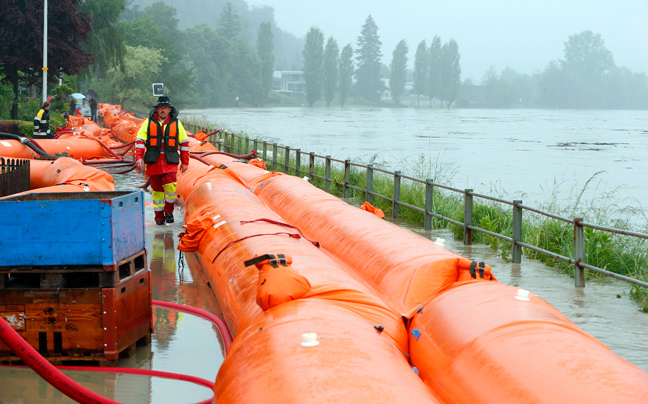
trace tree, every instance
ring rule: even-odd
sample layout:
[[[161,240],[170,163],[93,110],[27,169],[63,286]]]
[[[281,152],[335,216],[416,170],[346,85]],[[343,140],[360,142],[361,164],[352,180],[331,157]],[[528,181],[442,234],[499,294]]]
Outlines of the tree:
[[[241,30],[239,21],[239,17],[234,8],[231,2],[227,2],[224,7],[219,19],[218,18],[217,23],[219,28],[218,31],[221,35],[230,40],[234,39],[240,32]]]
[[[482,86],[484,89],[484,97],[482,101],[485,107],[500,108],[507,107],[514,103],[518,98],[513,87],[509,81],[498,74],[494,66],[490,66],[482,78]]]
[[[43,3],[23,0],[4,1],[0,9],[0,75],[3,82],[13,85],[14,99],[11,116],[14,120],[18,118],[19,81],[23,81],[26,85],[33,85],[42,79],[43,47]],[[48,73],[48,81],[53,82],[65,74],[74,75],[92,63],[92,56],[81,47],[88,40],[91,29],[91,22],[88,15],[77,10],[79,0],[60,0],[55,2],[49,2],[48,13]]]
[[[194,86],[194,80],[193,69],[187,65],[185,58],[187,47],[183,45],[184,33],[178,29],[177,9],[162,2],[157,2],[145,8],[143,16],[124,23],[126,44],[132,46],[142,46],[159,50],[165,60],[161,67],[159,74],[156,78],[156,82],[165,82],[165,91],[173,95],[174,103],[179,104],[188,101]]]
[[[355,74],[357,82],[358,95],[370,101],[379,102],[382,88],[380,69],[381,65],[380,61],[382,56],[381,51],[382,42],[380,40],[377,32],[378,28],[370,14],[362,27],[360,35],[357,40],[356,59],[358,63]]]
[[[103,73],[112,66],[122,66],[123,58],[125,54],[124,33],[124,26],[119,17],[125,8],[125,0],[87,0],[80,3],[79,7],[79,11],[88,13],[92,20],[92,34],[89,41],[83,48],[94,56],[94,60],[93,69],[101,75]]]
[[[263,103],[272,89],[274,68],[274,49],[272,27],[271,22],[263,22],[259,27],[256,47],[258,60],[259,58],[261,65],[262,98],[262,103]]]
[[[571,70],[579,74],[591,77],[600,76],[609,72],[615,65],[612,53],[605,47],[604,41],[600,35],[588,30],[569,37],[567,42],[564,43],[564,57],[563,68]]]
[[[214,31],[205,24],[202,24],[185,30],[185,42],[184,46],[187,51],[186,59],[193,67],[195,71],[197,87],[202,89],[195,94],[194,100],[196,104],[211,107],[220,107],[231,106],[236,96],[233,89],[233,79],[231,74],[234,56],[231,42]]]
[[[400,97],[404,92],[407,79],[407,67],[408,57],[407,59],[408,47],[406,42],[404,39],[399,42],[394,50],[390,67],[391,68],[390,83],[390,88],[393,100],[396,105],[400,105]]]
[[[441,49],[442,49],[440,36],[435,36],[432,41],[429,48],[428,81],[428,94],[431,108],[433,98],[441,99],[442,87],[442,54]]]
[[[448,43],[444,44],[441,50],[441,77],[442,81],[441,86],[441,99],[446,102],[449,110],[451,104],[455,101],[461,83],[460,79],[461,77],[460,56],[458,48],[458,45],[454,39],[451,39]]]
[[[323,83],[325,100],[328,108],[334,97],[338,87],[339,69],[339,47],[336,40],[330,37],[327,42],[324,53],[323,60],[323,69],[324,79]]]
[[[426,41],[424,40],[419,43],[415,56],[415,62],[413,82],[413,89],[418,98],[417,101],[417,107],[420,102],[420,95],[428,95],[429,77],[428,79],[429,61],[429,56]]]
[[[304,85],[307,101],[310,107],[321,98],[323,79],[322,69],[323,61],[323,44],[324,40],[323,33],[319,28],[312,26],[308,32],[306,38],[306,43],[303,50],[304,66],[303,74],[304,78]]]
[[[340,57],[339,72],[339,83],[340,103],[343,108],[344,105],[349,96],[351,88],[354,69],[353,54],[353,50],[350,44],[347,44],[342,50]]]
[[[107,84],[109,84],[100,90],[117,103],[122,104],[126,102],[136,103],[138,105],[148,105],[151,103],[150,86],[159,73],[164,59],[160,51],[156,49],[150,49],[142,47],[134,47],[126,46],[126,54],[124,60],[124,70],[114,67],[108,70],[108,74],[109,80]]]
[[[257,106],[261,105],[262,99],[261,64],[255,53],[247,42],[241,39],[236,39],[232,42],[232,53],[233,55],[230,74],[232,78],[232,86],[235,96],[240,97],[241,102],[246,102],[253,106]]]

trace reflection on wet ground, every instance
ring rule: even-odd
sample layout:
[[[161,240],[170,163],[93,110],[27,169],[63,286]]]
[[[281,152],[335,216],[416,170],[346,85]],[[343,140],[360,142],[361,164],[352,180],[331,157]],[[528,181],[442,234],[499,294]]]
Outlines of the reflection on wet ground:
[[[151,345],[137,348],[136,355],[132,358],[118,360],[118,367],[150,369],[191,375],[214,381],[223,359],[223,345],[217,329],[208,322],[190,315],[162,309],[154,308],[154,331]],[[179,234],[182,230],[182,210],[175,212],[176,222],[170,225],[158,226],[153,225],[152,199],[149,191],[145,194],[146,236],[146,247],[152,279],[152,296],[154,300],[170,301],[203,309],[220,315],[214,295],[200,273],[196,273],[189,268],[176,249]],[[210,397],[212,393],[208,389],[187,382],[142,376],[76,371],[65,371],[69,376],[91,390],[105,397],[124,403],[152,403],[161,404],[194,403]],[[71,403],[75,402],[49,385],[30,369],[0,367],[0,404],[11,403],[19,404],[36,403]],[[130,190],[144,182],[138,174],[131,173],[114,177],[117,190]]]
[[[543,298],[560,310],[579,326],[603,342],[615,352],[648,372],[648,341],[645,337],[645,331],[648,327],[648,315],[639,311],[637,305],[629,297],[627,284],[611,279],[588,282],[586,288],[578,289],[573,286],[573,278],[557,272],[536,261],[523,259],[522,265],[503,262],[489,247],[483,245],[465,246],[454,239],[448,230],[424,231],[420,228],[404,226],[428,238],[444,238],[449,248],[466,257],[491,264],[494,273],[501,282],[527,289]],[[154,313],[154,332],[151,346],[138,348],[134,358],[119,360],[118,367],[152,369],[187,374],[214,380],[223,360],[221,339],[215,327],[203,320],[189,315],[155,308]],[[176,249],[178,235],[182,230],[182,211],[176,211],[176,224],[160,226],[154,226],[150,192],[145,195],[146,209],[146,245],[149,263],[152,274],[153,299],[181,303],[220,314],[215,298],[203,274],[191,270]],[[205,388],[184,382],[138,376],[70,371],[65,373],[97,393],[123,403],[193,403],[207,398],[211,393]],[[74,403],[55,390],[29,369],[0,367],[0,403]],[[142,183],[141,178],[133,173],[116,177],[117,190],[131,189]]]

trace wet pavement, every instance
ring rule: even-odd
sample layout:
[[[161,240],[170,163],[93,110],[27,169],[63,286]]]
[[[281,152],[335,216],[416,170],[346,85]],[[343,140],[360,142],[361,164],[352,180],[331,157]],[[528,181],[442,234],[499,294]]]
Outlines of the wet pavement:
[[[154,329],[151,346],[138,347],[134,357],[118,361],[117,367],[148,369],[191,375],[214,381],[223,359],[223,344],[218,330],[209,322],[191,315],[154,307]],[[176,223],[159,226],[154,225],[151,193],[145,191],[145,205],[146,227],[145,232],[148,263],[152,278],[152,299],[178,303],[200,308],[216,314],[220,313],[215,297],[200,273],[193,272],[180,257],[176,247],[182,224],[183,213],[180,207],[175,213]],[[67,375],[91,390],[105,397],[124,403],[143,403],[168,404],[195,403],[209,398],[212,394],[209,389],[187,382],[142,376],[75,371],[65,371]],[[76,403],[50,386],[30,369],[0,367],[0,404],[55,403]],[[116,191],[131,190],[144,182],[135,172],[124,175],[115,176]]]

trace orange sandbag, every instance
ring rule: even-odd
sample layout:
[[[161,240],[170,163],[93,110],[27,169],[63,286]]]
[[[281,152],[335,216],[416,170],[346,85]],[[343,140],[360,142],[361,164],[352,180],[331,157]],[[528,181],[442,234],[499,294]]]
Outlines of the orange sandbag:
[[[361,206],[360,209],[374,214],[380,218],[385,220],[385,216],[384,212],[380,209],[376,208],[368,202],[365,201]]]
[[[468,282],[457,284],[441,292],[415,315],[410,326],[410,353],[412,362],[417,368],[421,377],[445,402],[460,403],[570,404],[577,403],[648,403],[648,374],[609,350],[606,346],[579,328],[564,315],[538,296],[498,282]]]

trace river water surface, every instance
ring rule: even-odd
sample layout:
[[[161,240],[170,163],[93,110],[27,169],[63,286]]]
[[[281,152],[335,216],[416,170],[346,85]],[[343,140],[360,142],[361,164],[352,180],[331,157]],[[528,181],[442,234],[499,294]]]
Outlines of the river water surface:
[[[618,111],[482,111],[402,110],[266,109],[250,110],[182,111],[213,119],[214,125],[239,130],[284,144],[342,159],[349,157],[364,164],[375,155],[392,168],[403,169],[421,154],[440,157],[440,163],[455,166],[454,186],[474,188],[478,192],[488,193],[492,184],[499,184],[507,192],[544,197],[541,187],[556,181],[573,186],[585,181],[594,173],[603,170],[601,187],[618,188],[619,197],[639,200],[648,193],[642,182],[646,172],[646,147],[648,112]],[[586,288],[575,288],[571,277],[557,272],[534,260],[524,259],[518,265],[505,262],[485,245],[464,246],[445,230],[426,232],[410,225],[411,230],[431,239],[444,238],[449,248],[468,258],[488,262],[501,282],[527,289],[548,301],[581,327],[627,360],[648,371],[648,314],[642,313],[630,298],[628,284],[611,279],[588,281]],[[214,380],[223,359],[221,337],[209,323],[191,316],[155,309],[155,330],[151,347],[139,347],[134,358],[120,360],[118,366],[178,372]],[[178,211],[174,225],[152,226],[153,217],[151,195],[146,193],[146,245],[153,282],[153,298],[186,304],[219,313],[216,301],[203,276],[180,262],[176,246],[182,227],[182,210]],[[208,389],[183,382],[138,376],[67,372],[72,377],[99,394],[124,403],[193,403],[209,397]],[[30,370],[0,367],[0,403],[74,403],[50,387]],[[118,191],[132,189],[142,183],[141,176],[131,173],[115,176]]]
[[[252,138],[261,138],[310,152],[365,164],[374,161],[390,169],[412,174],[424,171],[433,179],[435,171],[452,186],[494,196],[507,195],[512,199],[523,199],[528,206],[537,201],[545,202],[556,193],[560,197],[570,197],[572,188],[580,190],[592,176],[596,176],[592,184],[590,197],[612,192],[619,201],[635,206],[648,199],[648,111],[550,110],[457,110],[404,108],[400,109],[280,108],[226,109],[183,110],[181,116],[200,119],[227,130],[245,132]],[[419,163],[422,155],[426,164]]]

